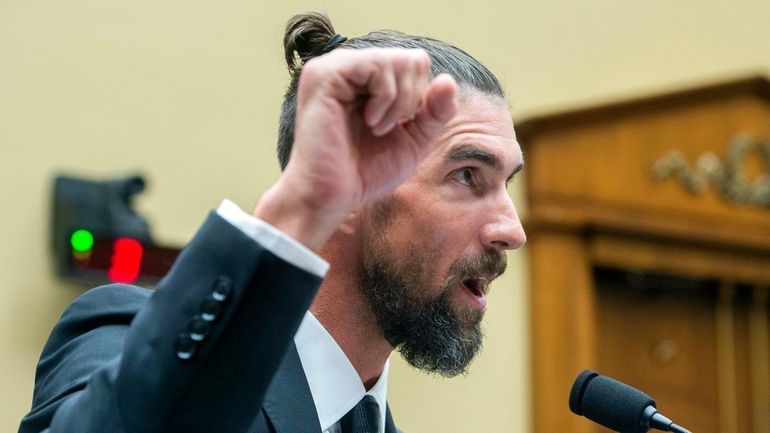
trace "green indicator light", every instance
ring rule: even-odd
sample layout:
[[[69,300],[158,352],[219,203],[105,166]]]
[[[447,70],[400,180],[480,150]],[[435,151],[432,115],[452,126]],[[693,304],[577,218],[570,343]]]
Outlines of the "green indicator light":
[[[83,229],[79,229],[71,235],[71,245],[74,251],[79,252],[85,252],[90,251],[94,244],[94,238],[92,234],[87,230]]]

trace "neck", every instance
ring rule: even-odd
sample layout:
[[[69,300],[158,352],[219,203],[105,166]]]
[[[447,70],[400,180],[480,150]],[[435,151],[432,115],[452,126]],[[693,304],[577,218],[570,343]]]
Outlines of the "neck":
[[[377,381],[382,373],[384,365],[393,349],[386,340],[366,299],[358,285],[356,256],[350,253],[352,245],[347,245],[335,236],[322,249],[321,254],[330,264],[330,268],[310,309],[313,314],[332,336],[353,365],[366,389],[370,389]]]

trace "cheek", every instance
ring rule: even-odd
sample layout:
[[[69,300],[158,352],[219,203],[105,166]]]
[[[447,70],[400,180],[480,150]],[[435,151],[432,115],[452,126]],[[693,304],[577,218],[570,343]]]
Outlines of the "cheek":
[[[395,194],[389,202],[389,221],[380,232],[381,239],[387,242],[392,259],[403,270],[408,270],[413,277],[418,275],[423,284],[428,284],[433,288],[443,286],[453,263],[470,252],[465,250],[470,248],[476,227],[478,209],[466,209],[463,204],[444,201],[440,198],[416,200],[406,194]]]
[[[443,251],[441,246],[442,242],[438,239],[439,233],[422,230],[413,235],[410,240],[393,251],[396,259],[401,262],[402,268],[407,268],[411,269],[413,274],[419,275],[421,279],[432,281],[442,262]]]
[[[431,299],[441,292],[447,277],[447,273],[451,265],[443,247],[442,234],[441,230],[431,230],[436,227],[411,225],[414,232],[406,233],[400,230],[397,243],[391,229],[388,236],[382,238],[382,251],[390,262],[393,270],[406,284],[415,299]]]
[[[419,235],[418,240],[411,245],[407,254],[400,258],[405,266],[411,268],[413,277],[419,278],[425,297],[435,298],[451,288],[446,286],[450,278],[450,271],[459,258],[463,256],[464,247],[465,243],[460,243],[452,234],[450,230],[436,225],[425,226]]]

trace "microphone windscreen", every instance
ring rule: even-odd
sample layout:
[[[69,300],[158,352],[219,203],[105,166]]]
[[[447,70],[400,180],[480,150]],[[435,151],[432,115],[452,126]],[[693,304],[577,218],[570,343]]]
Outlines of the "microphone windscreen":
[[[604,426],[616,431],[626,433],[644,433],[648,430],[641,421],[647,406],[656,406],[655,400],[643,392],[606,376],[602,376],[590,370],[585,370],[577,376],[570,393],[570,409],[575,413],[586,417]]]

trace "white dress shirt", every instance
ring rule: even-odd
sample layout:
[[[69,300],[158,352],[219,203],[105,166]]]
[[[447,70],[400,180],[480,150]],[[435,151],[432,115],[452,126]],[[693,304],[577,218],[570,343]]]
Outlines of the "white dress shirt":
[[[380,433],[384,433],[386,405],[387,381],[389,362],[385,363],[381,376],[372,388],[367,391],[355,369],[334,339],[316,318],[307,311],[294,339],[315,406],[322,433],[340,433],[339,420],[349,411],[368,393],[375,398],[380,408]],[[217,214],[280,258],[304,270],[322,277],[326,274],[329,264],[306,247],[269,224],[246,213],[230,200],[224,200],[217,209]]]

